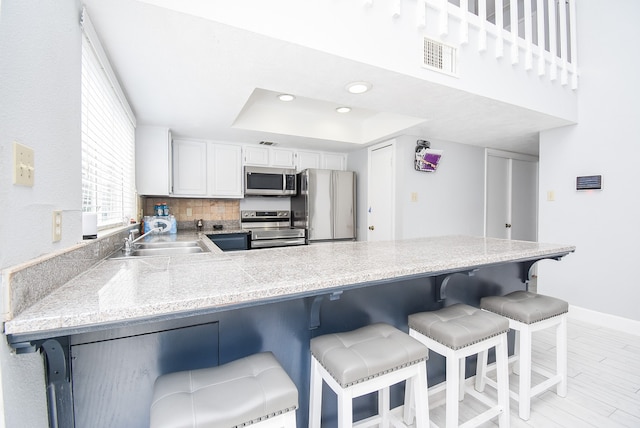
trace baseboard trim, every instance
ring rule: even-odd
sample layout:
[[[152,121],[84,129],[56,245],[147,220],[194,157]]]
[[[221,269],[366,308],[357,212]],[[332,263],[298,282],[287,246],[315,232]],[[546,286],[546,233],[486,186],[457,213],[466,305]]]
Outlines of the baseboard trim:
[[[580,321],[624,332],[630,334],[640,336],[640,321],[634,320],[579,307],[571,305],[569,305],[569,310],[568,317]]]

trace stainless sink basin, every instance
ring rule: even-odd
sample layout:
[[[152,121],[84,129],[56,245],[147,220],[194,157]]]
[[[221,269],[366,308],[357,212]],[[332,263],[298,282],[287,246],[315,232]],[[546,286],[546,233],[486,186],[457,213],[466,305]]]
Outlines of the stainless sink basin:
[[[210,252],[205,246],[198,241],[159,241],[157,242],[146,242],[134,244],[134,248],[129,255],[125,254],[124,250],[117,250],[110,258],[125,258],[149,256],[165,256],[191,254]]]
[[[192,248],[201,248],[198,241],[156,241],[158,242],[138,243],[135,244],[138,249],[168,249],[185,248],[183,247]]]

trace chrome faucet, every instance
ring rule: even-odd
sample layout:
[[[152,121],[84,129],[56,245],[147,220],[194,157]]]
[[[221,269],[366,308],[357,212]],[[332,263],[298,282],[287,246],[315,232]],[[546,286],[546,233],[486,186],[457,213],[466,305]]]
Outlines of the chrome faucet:
[[[140,233],[135,229],[131,229],[129,232],[129,237],[124,239],[124,251],[126,256],[130,256],[132,251],[135,243],[148,235],[158,231],[165,229],[161,227],[156,227],[151,229],[147,232],[135,239],[132,238],[136,233]]]

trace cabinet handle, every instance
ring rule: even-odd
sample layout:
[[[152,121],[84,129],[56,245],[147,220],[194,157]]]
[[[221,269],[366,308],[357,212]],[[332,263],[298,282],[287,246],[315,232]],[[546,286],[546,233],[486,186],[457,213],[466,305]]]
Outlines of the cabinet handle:
[[[505,225],[506,228],[510,228],[513,226],[511,224],[507,223]]]
[[[372,231],[374,230],[374,226],[372,225],[373,226],[369,226],[368,229]]]

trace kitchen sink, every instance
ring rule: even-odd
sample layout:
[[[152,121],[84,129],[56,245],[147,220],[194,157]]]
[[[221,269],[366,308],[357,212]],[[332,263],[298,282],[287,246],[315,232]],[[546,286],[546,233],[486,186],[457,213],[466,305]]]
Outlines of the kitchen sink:
[[[210,251],[199,241],[160,241],[158,242],[147,242],[136,244],[134,244],[134,248],[129,255],[126,255],[123,249],[116,251],[110,258],[126,258],[139,257],[180,255],[201,253]]]

